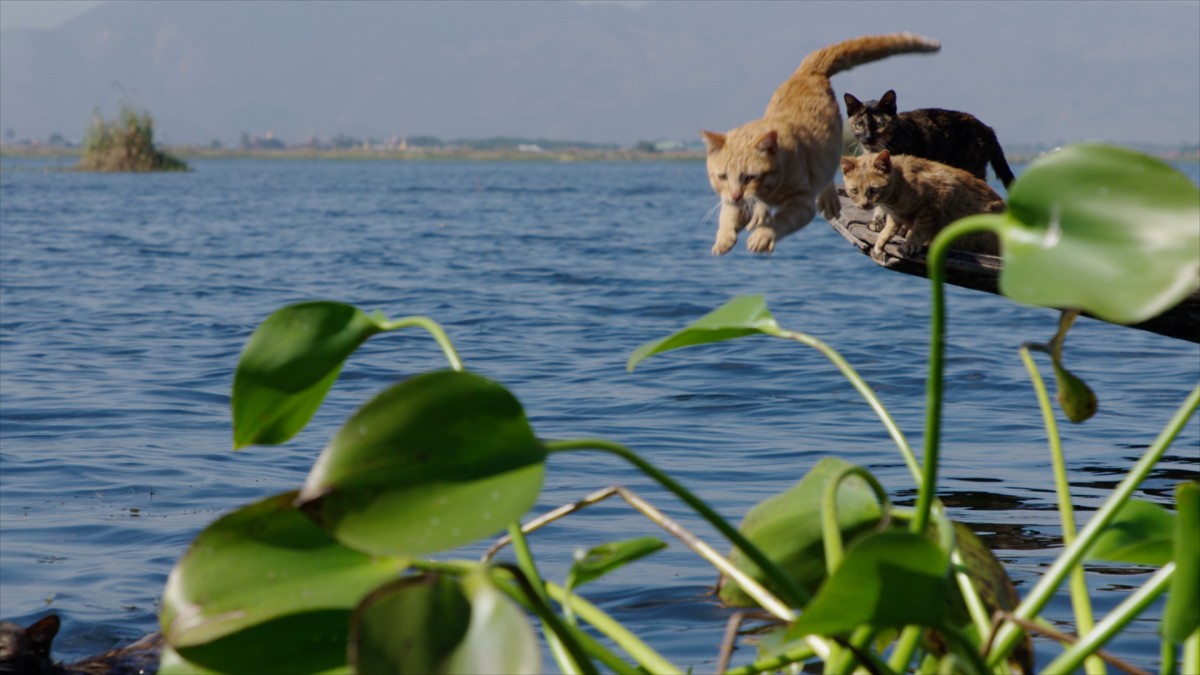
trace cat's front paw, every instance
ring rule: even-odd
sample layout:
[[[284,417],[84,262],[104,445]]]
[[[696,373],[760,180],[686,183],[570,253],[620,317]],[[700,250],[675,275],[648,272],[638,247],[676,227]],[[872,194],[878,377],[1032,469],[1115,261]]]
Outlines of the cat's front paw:
[[[885,225],[887,216],[885,211],[877,207],[874,212],[871,220],[867,227],[873,232],[880,232]]]
[[[910,236],[904,243],[899,246],[898,251],[899,255],[905,258],[912,258],[924,251],[925,247],[920,240]]]
[[[726,254],[733,247],[737,240],[737,236],[736,232],[718,232],[716,240],[711,250],[713,256],[720,256]]]
[[[752,232],[747,240],[747,249],[754,253],[769,254],[773,252],[775,245],[776,237],[775,233],[772,229],[765,227],[759,227]]]

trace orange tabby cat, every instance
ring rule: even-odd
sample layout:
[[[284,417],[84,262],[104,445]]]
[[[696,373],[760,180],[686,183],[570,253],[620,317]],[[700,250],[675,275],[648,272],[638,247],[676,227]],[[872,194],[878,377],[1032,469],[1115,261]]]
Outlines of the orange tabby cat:
[[[712,254],[723,255],[735,244],[740,231],[749,227],[748,250],[758,253],[772,253],[777,240],[809,224],[818,207],[828,220],[838,216],[840,204],[833,186],[842,147],[842,122],[838,103],[834,97],[829,77],[858,65],[901,53],[938,51],[939,42],[908,33],[859,37],[817,50],[804,59],[792,76],[776,90],[762,117],[723,134],[702,132],[708,149],[707,168],[711,185],[722,201],[717,235]]]
[[[875,243],[872,255],[879,258],[884,252],[884,247],[894,234],[908,232],[898,252],[905,258],[922,251],[937,233],[947,225],[961,218],[983,212],[999,213],[1005,209],[1005,202],[986,182],[964,170],[914,156],[894,155],[886,150],[854,158],[845,156],[841,161],[847,194],[861,208],[869,210],[878,206],[887,214],[886,222]],[[995,254],[998,244],[992,234],[968,235],[955,243],[955,248]]]

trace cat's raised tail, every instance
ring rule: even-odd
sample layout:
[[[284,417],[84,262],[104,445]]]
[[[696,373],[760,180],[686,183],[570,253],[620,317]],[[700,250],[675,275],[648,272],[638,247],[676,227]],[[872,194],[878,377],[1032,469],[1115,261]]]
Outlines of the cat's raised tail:
[[[911,33],[904,32],[879,35],[863,36],[834,44],[813,52],[803,60],[795,74],[812,73],[829,77],[862,64],[882,59],[888,56],[905,53],[921,53],[936,52],[940,50],[940,42]]]

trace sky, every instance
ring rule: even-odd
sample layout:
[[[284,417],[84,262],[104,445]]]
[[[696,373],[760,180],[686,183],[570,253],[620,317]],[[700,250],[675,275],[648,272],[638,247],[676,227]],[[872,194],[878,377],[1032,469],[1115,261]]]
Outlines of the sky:
[[[290,142],[341,135],[377,139],[421,135],[450,139],[507,136],[580,140],[628,145],[643,140],[696,140],[701,129],[724,131],[760,115],[772,92],[811,50],[856,35],[906,30],[937,38],[944,46],[938,55],[893,57],[834,77],[834,89],[869,100],[895,88],[901,109],[937,107],[971,112],[995,129],[1004,145],[1055,144],[1082,140],[1179,145],[1200,144],[1200,2],[1193,0],[1117,2],[1020,1],[802,2],[353,2],[0,0],[0,126],[6,139],[80,138],[94,110],[111,115],[125,102],[153,113],[159,138],[169,143],[237,142],[241,135],[274,135]]]

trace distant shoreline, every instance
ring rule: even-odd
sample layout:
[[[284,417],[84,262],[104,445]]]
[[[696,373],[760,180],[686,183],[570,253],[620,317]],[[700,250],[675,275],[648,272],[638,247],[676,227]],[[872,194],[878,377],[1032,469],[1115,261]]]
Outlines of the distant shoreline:
[[[351,161],[431,161],[442,160],[564,162],[591,161],[702,161],[706,158],[703,150],[650,151],[634,149],[575,149],[532,151],[512,149],[485,150],[462,148],[355,149],[324,149],[300,147],[280,149],[218,149],[189,146],[171,146],[162,150],[182,159],[317,159]],[[0,157],[55,158],[79,157],[83,151],[79,148],[42,145],[0,145]],[[1200,161],[1200,149],[1189,148],[1185,150],[1159,151],[1141,151],[1167,161],[1193,162]],[[1009,162],[1021,164],[1034,160],[1048,151],[1007,153]]]

